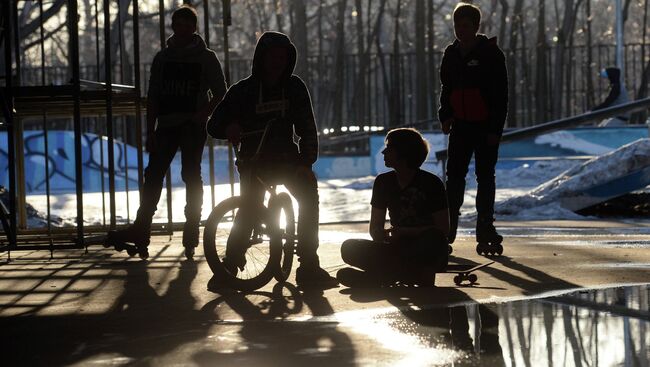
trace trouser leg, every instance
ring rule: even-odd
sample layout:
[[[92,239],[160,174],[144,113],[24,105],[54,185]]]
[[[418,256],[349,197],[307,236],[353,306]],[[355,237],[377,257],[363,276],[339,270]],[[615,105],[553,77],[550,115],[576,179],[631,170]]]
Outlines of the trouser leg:
[[[141,225],[145,227],[150,227],[158,202],[160,198],[163,185],[163,181],[167,171],[179,147],[179,139],[173,131],[165,130],[157,130],[155,133],[157,145],[155,151],[149,154],[149,161],[144,173],[144,182],[141,192],[140,203],[135,222],[136,225]]]
[[[242,200],[242,204],[236,215],[231,232],[227,241],[226,257],[233,259],[235,263],[239,263],[242,257],[247,249],[248,241],[252,233],[254,224],[257,222],[262,211],[265,189],[253,176],[252,178],[250,169],[240,169],[240,189]]]
[[[495,192],[496,188],[495,181],[495,167],[497,162],[499,145],[488,145],[485,139],[477,145],[475,157],[475,170],[477,181],[477,185],[476,206],[479,220],[492,220],[494,214]]]
[[[297,254],[302,265],[319,265],[317,251],[319,244],[319,197],[316,177],[313,173],[309,178],[302,177],[298,178],[292,173],[287,173],[288,178],[285,182],[285,186],[296,199],[299,205],[298,214],[298,224],[297,235],[298,239]]]
[[[369,272],[381,272],[385,274],[392,273],[396,273],[398,267],[396,265],[395,250],[390,245],[369,240],[361,239],[350,239],[343,242],[341,249],[341,256],[344,262],[350,265]]]
[[[458,225],[458,218],[460,214],[460,209],[463,203],[466,184],[466,177],[473,152],[473,145],[470,137],[459,128],[454,127],[449,137],[448,152],[448,157],[446,169],[447,180],[446,185],[448,200],[450,220],[450,225],[449,242],[453,243],[455,239]]]
[[[203,150],[206,138],[206,132],[202,127],[198,126],[195,128],[188,128],[183,131],[180,145],[182,157],[181,160],[182,166],[181,175],[186,187],[186,199],[185,214],[186,220],[183,233],[183,245],[195,247],[198,243],[199,223],[200,223],[203,197],[203,184],[201,174],[201,165]]]

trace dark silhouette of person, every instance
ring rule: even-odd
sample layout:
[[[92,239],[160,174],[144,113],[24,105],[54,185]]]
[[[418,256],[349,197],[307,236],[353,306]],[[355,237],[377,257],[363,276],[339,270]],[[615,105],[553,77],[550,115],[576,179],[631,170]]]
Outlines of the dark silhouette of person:
[[[196,33],[198,20],[196,10],[187,5],[183,5],[172,13],[172,28],[174,33],[167,41],[167,47],[156,54],[152,63],[147,100],[147,122],[146,149],[150,152],[149,161],[144,173],[144,182],[141,192],[140,206],[134,223],[128,227],[110,234],[114,240],[133,243],[138,247],[141,257],[145,258],[149,255],[146,249],[149,243],[151,224],[161,193],[164,177],[175,155],[180,147],[182,168],[181,175],[186,187],[185,221],[182,241],[187,259],[192,258],[199,241],[199,232],[203,195],[203,184],[201,176],[201,158],[206,139],[206,122],[214,109],[225,93],[226,89],[222,68],[215,52],[207,48],[203,39]]]
[[[309,93],[303,81],[293,73],[297,55],[295,46],[286,35],[276,32],[265,32],[258,40],[254,53],[251,75],[235,84],[227,92],[208,124],[208,133],[218,139],[227,139],[235,145],[241,143],[237,165],[240,175],[241,194],[245,201],[235,220],[235,224],[228,240],[224,264],[232,274],[244,268],[246,262],[245,253],[247,249],[242,245],[251,233],[257,210],[263,203],[265,187],[251,175],[253,171],[267,183],[283,183],[299,203],[297,254],[301,263],[296,272],[296,282],[299,286],[328,287],[336,286],[338,282],[320,267],[318,253],[319,198],[316,177],[311,167],[318,158],[318,144],[317,129]],[[246,134],[264,129],[270,121],[268,133]],[[299,139],[298,144],[294,140],[294,133]],[[264,136],[264,142],[260,147],[260,141]]]
[[[385,139],[386,144],[383,152],[385,165],[393,170],[377,176],[373,184],[369,233],[373,240],[357,239],[348,239],[341,245],[341,258],[348,264],[361,269],[345,268],[339,270],[337,277],[341,283],[348,286],[385,285],[400,281],[422,285],[432,285],[435,281],[435,272],[446,268],[448,259],[447,235],[449,228],[449,215],[444,184],[438,177],[420,168],[428,155],[429,147],[427,142],[417,130],[410,128],[400,128],[389,131]],[[392,228],[385,229],[385,224],[387,211]]]
[[[449,134],[448,157],[446,168],[447,181],[446,186],[448,196],[450,215],[450,228],[449,241],[453,244],[456,235],[460,210],[464,200],[465,180],[472,155],[474,155],[477,185],[476,206],[477,211],[476,236],[478,242],[499,243],[504,239],[497,232],[494,226],[495,176],[495,166],[497,162],[499,145],[507,114],[508,94],[507,73],[504,54],[497,45],[496,37],[492,38],[477,33],[480,27],[481,15],[479,8],[472,4],[460,3],[454,10],[453,17],[456,40],[445,49],[440,68],[440,77],[442,87],[438,114],[443,133]]]
[[[607,78],[610,83],[608,95],[602,103],[593,108],[593,111],[601,110],[610,107],[629,102],[629,99],[627,91],[624,86],[621,79],[621,69],[614,67],[608,67],[601,72],[601,76]],[[629,113],[623,113],[611,119],[607,119],[600,123],[599,126],[620,126],[626,124],[630,117]]]

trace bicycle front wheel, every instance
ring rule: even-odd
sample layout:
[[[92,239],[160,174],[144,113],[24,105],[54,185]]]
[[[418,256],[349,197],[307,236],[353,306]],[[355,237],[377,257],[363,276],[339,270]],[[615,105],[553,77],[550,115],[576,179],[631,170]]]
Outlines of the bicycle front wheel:
[[[281,256],[281,248],[271,243],[270,234],[277,230],[268,220],[268,209],[264,207],[255,213],[258,219],[253,225],[250,235],[242,242],[237,245],[246,247],[245,259],[246,263],[242,270],[229,271],[223,264],[228,240],[238,212],[242,204],[241,197],[236,196],[227,199],[218,204],[213,210],[208,219],[205,226],[203,243],[206,259],[217,280],[218,284],[226,288],[232,288],[243,291],[252,291],[260,288],[267,284],[273,277]]]
[[[291,273],[296,244],[296,228],[295,217],[291,197],[286,193],[279,193],[277,196],[273,197],[269,203],[269,214],[273,221],[273,226],[279,230],[272,235],[272,242],[282,248],[281,257],[278,268],[274,275],[275,279],[279,282],[285,282]]]

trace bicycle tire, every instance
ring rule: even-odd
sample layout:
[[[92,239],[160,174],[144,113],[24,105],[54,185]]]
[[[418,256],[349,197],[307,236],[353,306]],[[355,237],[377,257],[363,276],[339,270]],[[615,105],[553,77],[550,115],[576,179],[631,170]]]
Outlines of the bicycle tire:
[[[250,247],[246,252],[246,264],[243,270],[239,271],[235,274],[230,273],[223,265],[222,260],[225,254],[226,245],[235,216],[242,203],[242,197],[235,196],[227,199],[218,204],[212,211],[206,223],[203,240],[204,254],[208,263],[216,278],[218,283],[227,288],[231,288],[243,291],[253,291],[264,286],[272,279],[280,261],[281,249],[268,235],[277,231],[268,221],[268,212],[262,213],[260,227],[263,228],[261,242],[255,241],[249,242]]]
[[[296,225],[292,199],[288,194],[283,192],[273,197],[269,203],[269,209],[270,217],[274,220],[273,227],[278,228],[278,232],[274,233],[271,239],[274,243],[277,241],[282,249],[279,264],[274,275],[275,279],[279,282],[285,282],[291,273],[296,244]]]

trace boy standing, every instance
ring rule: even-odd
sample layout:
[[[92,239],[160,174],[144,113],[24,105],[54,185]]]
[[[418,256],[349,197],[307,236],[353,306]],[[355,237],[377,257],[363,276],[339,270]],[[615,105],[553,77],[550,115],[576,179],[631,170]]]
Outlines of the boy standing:
[[[206,138],[206,121],[225,93],[226,89],[223,72],[216,54],[207,47],[203,39],[196,33],[198,20],[196,11],[191,6],[183,5],[172,13],[172,28],[174,33],[167,41],[167,47],[156,54],[152,63],[147,100],[147,122],[146,149],[150,153],[148,165],[145,169],[141,200],[136,219],[132,225],[125,229],[109,233],[109,238],[117,243],[128,242],[135,244],[141,257],[145,259],[148,255],[147,247],[149,243],[151,223],[160,197],[164,178],[171,162],[180,147],[182,157],[182,178],[186,185],[185,221],[182,241],[187,259],[193,258],[195,248],[198,244],[203,194],[203,184],[201,176],[201,160]]]
[[[311,168],[318,156],[318,146],[317,129],[308,90],[302,80],[293,73],[296,62],[296,48],[286,35],[276,32],[265,32],[258,41],[254,53],[251,75],[235,84],[229,89],[208,124],[208,131],[214,138],[227,139],[235,145],[241,143],[237,164],[240,175],[241,194],[245,201],[235,220],[235,224],[227,242],[226,256],[223,260],[224,264],[232,274],[245,267],[245,248],[239,244],[250,235],[252,228],[250,221],[255,217],[255,210],[263,203],[265,188],[256,180],[250,179],[252,170],[265,181],[284,184],[299,203],[297,252],[300,264],[296,272],[296,281],[299,286],[311,286],[325,288],[335,286],[339,283],[319,266],[318,249],[319,199],[316,178]],[[256,154],[262,134],[246,134],[264,129],[269,120],[271,124],[260,152]],[[299,137],[299,143],[294,143],[294,134]],[[259,157],[255,162],[249,160],[255,155]]]
[[[442,89],[438,114],[444,134],[450,134],[448,147],[447,176],[447,190],[450,214],[450,231],[449,240],[452,244],[456,236],[459,216],[464,197],[466,173],[473,154],[475,159],[475,171],[477,182],[476,206],[478,214],[476,226],[476,238],[479,243],[500,243],[503,238],[496,231],[494,224],[495,178],[495,167],[498,157],[499,140],[502,134],[507,112],[508,94],[507,74],[504,55],[496,43],[496,37],[488,39],[485,35],[478,34],[481,18],[480,9],[474,5],[462,3],[455,8],[453,15],[456,40],[445,49],[440,69]]]
[[[441,271],[447,266],[448,254],[447,236],[449,228],[449,213],[447,207],[447,199],[443,182],[435,175],[420,168],[427,156],[429,150],[428,143],[417,130],[410,128],[399,128],[387,132],[385,148],[382,152],[386,166],[394,170],[376,176],[372,191],[369,233],[373,240],[355,239],[346,240],[342,245],[341,251],[342,258],[346,263],[361,269],[345,268],[338,271],[337,277],[343,284],[349,286],[372,285],[388,285],[396,281],[415,283],[422,286],[434,284],[436,271]],[[387,211],[393,228],[386,229],[385,224]]]

